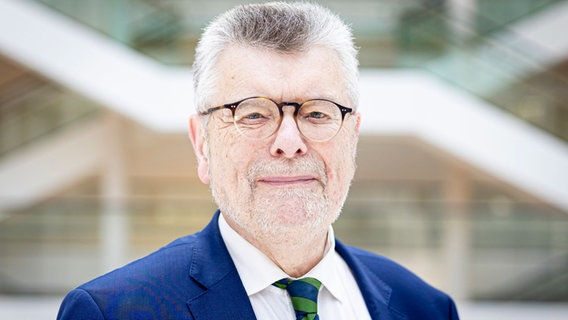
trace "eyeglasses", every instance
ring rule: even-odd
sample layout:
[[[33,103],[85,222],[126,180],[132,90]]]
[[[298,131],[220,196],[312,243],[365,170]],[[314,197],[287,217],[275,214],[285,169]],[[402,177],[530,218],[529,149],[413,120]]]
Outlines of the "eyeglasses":
[[[241,134],[251,139],[264,139],[269,137],[277,131],[282,121],[284,113],[283,106],[290,106],[294,107],[294,116],[299,130],[302,135],[308,139],[317,142],[322,142],[327,141],[334,137],[339,131],[343,123],[346,114],[352,113],[352,109],[348,108],[329,100],[323,99],[314,99],[306,101],[302,103],[290,102],[284,102],[278,103],[268,98],[258,97],[250,97],[239,101],[210,108],[204,112],[199,114],[206,115],[218,110],[225,109],[230,109],[232,113],[234,125]]]

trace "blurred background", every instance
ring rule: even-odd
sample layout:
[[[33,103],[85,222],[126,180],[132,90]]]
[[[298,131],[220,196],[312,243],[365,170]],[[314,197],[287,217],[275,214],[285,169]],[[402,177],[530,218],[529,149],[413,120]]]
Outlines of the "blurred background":
[[[360,50],[362,123],[357,174],[340,220],[335,225],[337,235],[344,242],[386,255],[410,268],[426,280],[451,294],[457,301],[463,319],[568,319],[568,35],[568,0],[329,0],[320,2],[351,23]],[[193,113],[191,69],[194,48],[203,27],[214,17],[244,0],[1,0],[0,5],[0,319],[53,319],[64,294],[79,284],[159,248],[176,238],[202,229],[216,208],[206,187],[197,180],[195,161],[186,131],[187,116]]]

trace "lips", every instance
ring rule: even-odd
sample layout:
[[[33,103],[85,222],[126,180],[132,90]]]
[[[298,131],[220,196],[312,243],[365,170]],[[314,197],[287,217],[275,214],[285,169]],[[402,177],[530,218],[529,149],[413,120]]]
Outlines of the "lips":
[[[307,185],[316,182],[320,182],[316,177],[308,175],[302,175],[300,176],[278,176],[262,177],[257,180],[258,183],[263,184],[274,186],[282,186],[289,187]]]
[[[253,161],[248,169],[247,175],[247,179],[251,187],[258,186],[292,188],[299,188],[311,186],[316,183],[325,188],[327,184],[327,176],[324,162],[309,154],[304,156],[291,159],[260,159]]]

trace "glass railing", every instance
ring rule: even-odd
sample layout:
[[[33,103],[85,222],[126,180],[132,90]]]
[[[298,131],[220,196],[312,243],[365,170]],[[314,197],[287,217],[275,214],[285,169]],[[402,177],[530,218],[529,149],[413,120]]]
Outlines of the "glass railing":
[[[552,4],[559,2],[559,0],[501,0],[497,1],[493,0],[478,0],[475,2],[477,12],[475,22],[476,32],[481,35],[486,35],[495,32],[508,25],[533,14],[536,12],[541,10]]]
[[[217,0],[204,2],[188,0],[171,1],[165,0],[113,0],[109,1],[87,0],[76,1],[70,0],[35,0],[140,51],[168,64],[191,64],[193,57],[193,49],[203,27],[218,14],[236,5],[249,2],[236,0]],[[335,0],[319,1],[338,12],[347,20],[351,22],[356,38],[379,38],[383,40],[381,47],[361,46],[362,55],[366,56],[367,49],[376,59],[365,60],[364,66],[399,66],[400,59],[381,59],[382,55],[377,50],[388,51],[391,45],[398,55],[439,53],[452,35],[448,25],[448,19],[456,20],[451,15],[451,3],[441,0],[386,0],[378,1],[358,0],[347,3]],[[468,13],[472,18],[467,23],[467,32],[474,35],[483,36],[506,29],[509,24],[530,16],[554,4],[566,0],[476,0],[475,12]]]
[[[0,89],[0,158],[22,147],[51,135],[51,134],[84,120],[97,115],[99,110],[97,105],[86,99],[61,88],[53,84],[47,84],[30,77],[21,82],[12,85],[4,84]]]
[[[568,140],[568,108],[565,102],[568,98],[568,75],[554,70],[559,67],[539,60],[543,49],[507,30],[509,26],[564,0],[477,0],[474,13],[456,6],[459,2],[410,0],[400,1],[391,0],[377,1],[358,0],[346,5],[340,1],[329,0],[321,2],[337,11],[349,21],[353,21],[353,28],[361,50],[360,54],[362,67],[410,67],[423,68],[452,84],[471,93],[512,114],[564,140]],[[176,1],[151,0],[107,1],[85,0],[79,2],[71,0],[36,0],[68,15],[134,48],[167,64],[191,65],[193,57],[193,50],[202,27],[217,14],[243,1],[223,0],[200,2],[186,0]]]
[[[186,50],[188,45],[192,47],[191,43],[197,41],[190,36],[192,32],[198,32],[199,26],[194,31],[192,21],[184,21],[184,11],[176,8],[179,4],[187,4],[192,7],[191,2],[183,1],[174,2],[168,1],[120,0],[101,1],[97,0],[34,0],[66,15],[71,18],[88,26],[140,52],[166,64],[191,64],[194,52]]]
[[[568,75],[562,65],[549,65],[541,58],[547,49],[541,47],[510,31],[502,25],[498,28],[494,27],[491,31],[471,29],[461,21],[450,18],[443,12],[429,10],[422,13],[430,17],[422,19],[438,26],[431,28],[410,24],[410,28],[415,28],[409,43],[417,45],[424,41],[430,49],[410,48],[400,55],[400,65],[422,68],[451,84],[467,91],[565,141],[568,141],[568,106],[565,102],[568,98]],[[496,25],[495,22],[480,14],[476,15],[478,26]],[[465,30],[466,37],[459,38],[451,35],[448,30]],[[539,9],[559,1],[532,1],[536,4],[540,4]],[[441,31],[443,41],[435,37],[435,28]],[[437,40],[438,46],[433,45]]]
[[[351,198],[346,204],[342,216],[335,225],[336,235],[345,243],[361,247],[394,258],[444,288],[453,255],[458,254],[465,260],[462,280],[469,291],[468,296],[477,299],[568,301],[557,286],[567,286],[566,279],[558,283],[568,268],[568,214],[532,203],[483,201],[470,203],[465,213],[448,212],[452,204],[436,201],[397,201]],[[55,198],[37,206],[5,213],[0,222],[0,293],[61,293],[103,272],[101,243],[105,235],[104,224],[106,203],[98,197]],[[208,199],[161,199],[136,197],[122,200],[126,255],[123,260],[129,261],[153,251],[176,238],[199,230],[206,225],[215,209],[215,205]],[[519,296],[519,291],[534,283],[536,278],[540,281],[540,291],[523,292],[524,297]],[[454,228],[459,228],[458,238],[465,247],[457,249],[451,245],[456,241]]]

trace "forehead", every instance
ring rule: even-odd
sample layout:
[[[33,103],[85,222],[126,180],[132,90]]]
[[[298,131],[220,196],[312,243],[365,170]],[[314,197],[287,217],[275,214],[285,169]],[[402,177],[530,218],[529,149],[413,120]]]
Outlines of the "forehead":
[[[272,50],[233,45],[226,48],[219,57],[216,65],[217,77],[213,99],[216,104],[239,100],[247,97],[260,95],[283,101],[301,101],[316,98],[326,98],[341,103],[346,103],[347,91],[339,58],[335,52],[328,48],[318,46],[303,52],[283,53]]]

